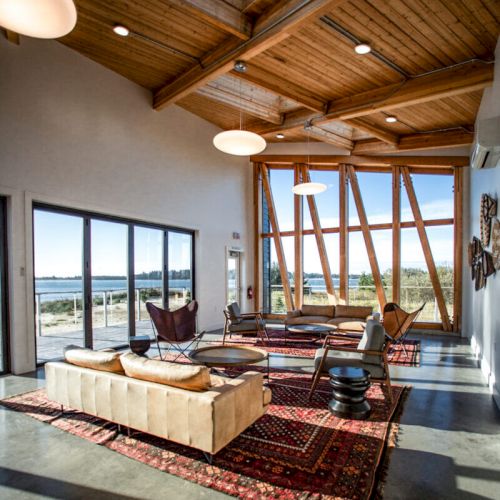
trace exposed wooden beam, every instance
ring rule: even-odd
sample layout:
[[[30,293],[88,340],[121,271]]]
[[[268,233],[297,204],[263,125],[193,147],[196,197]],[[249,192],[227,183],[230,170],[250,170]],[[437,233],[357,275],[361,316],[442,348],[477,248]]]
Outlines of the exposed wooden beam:
[[[248,40],[252,32],[252,19],[232,5],[222,0],[169,0],[170,3],[189,11],[196,17],[211,25],[243,40]]]
[[[392,225],[392,302],[399,304],[400,302],[400,294],[401,258],[401,199],[400,194],[401,182],[400,167],[395,165],[392,172],[392,216],[393,220]]]
[[[6,39],[10,42],[14,44],[19,45],[20,43],[20,38],[18,33],[5,29],[1,30],[3,31]]]
[[[338,297],[334,287],[327,253],[316,203],[314,195],[308,195],[307,198],[315,237],[319,255],[328,298],[336,305],[338,302]],[[303,164],[302,169],[302,177],[305,182],[311,182],[310,176],[307,166]]]
[[[343,163],[354,165],[385,166],[397,165],[400,160],[402,165],[416,167],[420,166],[431,167],[447,167],[452,166],[463,167],[471,165],[469,156],[388,156],[330,155],[256,155],[250,158],[251,161],[263,162],[272,165],[273,163],[280,164],[288,164],[291,166],[295,163],[306,163],[309,165],[328,166],[337,165]]]
[[[221,75],[233,69],[234,62],[238,59],[248,60],[284,40],[307,23],[319,16],[328,8],[332,8],[343,0],[311,0],[307,2],[295,0],[282,0],[272,12],[263,14],[256,22],[251,38],[236,45],[231,42],[222,46],[208,57],[203,59],[201,65],[196,65],[172,82],[166,85],[154,94],[153,105],[157,110],[174,103]]]
[[[304,122],[312,120],[313,124],[318,126],[333,120],[348,120],[395,109],[480,90],[492,85],[493,79],[493,65],[479,62],[472,62],[452,67],[424,76],[402,81],[349,97],[339,99],[330,103],[327,112],[322,115],[305,110],[300,110],[286,115],[283,123],[279,128],[275,127],[271,130],[269,126],[255,126],[252,131],[263,134],[270,132],[276,133],[296,130],[303,126]]]
[[[349,294],[348,263],[349,258],[348,245],[348,203],[349,198],[347,192],[348,190],[346,165],[342,164],[339,167],[339,252],[339,288],[340,302],[344,304],[348,304]]]
[[[260,101],[245,91],[240,92],[237,85],[231,85],[231,81],[223,77],[215,81],[210,83],[196,91],[196,93],[225,104],[237,108],[246,113],[266,121],[279,124],[282,120],[278,107]]]
[[[353,149],[354,145],[353,141],[335,133],[331,131],[315,126],[310,126],[307,132],[313,137],[318,139],[322,141],[350,151]]]
[[[355,170],[352,165],[347,165],[347,170],[350,183],[360,222],[362,232],[367,252],[373,279],[375,284],[378,301],[380,305],[380,311],[384,308],[386,301],[385,291],[383,287],[382,279],[374,246],[361,194]]]
[[[408,151],[433,149],[469,145],[473,143],[474,137],[473,133],[463,129],[445,131],[402,135],[399,140],[399,144],[389,144],[380,140],[372,139],[360,141],[356,142],[353,150],[353,154],[375,154]]]
[[[267,167],[266,165],[261,165],[261,173],[264,193],[266,197],[269,218],[273,232],[273,235],[280,273],[287,310],[293,310],[293,301],[284,252],[274,202],[271,191]]]
[[[294,269],[294,303],[296,309],[300,309],[303,301],[303,232],[303,200],[302,196],[294,195]],[[300,165],[295,165],[294,170],[294,185],[298,184],[302,182],[302,173]]]
[[[424,220],[424,227],[431,227],[447,225],[454,225],[454,218],[445,218],[443,219],[438,219]],[[369,231],[386,230],[391,230],[393,227],[392,221],[387,223],[368,224]],[[402,229],[415,228],[417,224],[413,221],[403,221],[399,224]],[[323,234],[336,234],[340,232],[340,227],[335,227],[331,228],[322,228]],[[347,232],[359,232],[363,230],[359,224],[355,226],[347,226]],[[281,231],[280,233],[281,237],[294,236],[294,231]],[[314,229],[303,230],[303,235],[314,235]],[[273,237],[273,233],[263,233],[259,236],[263,238]]]
[[[368,133],[384,142],[395,145],[399,142],[399,138],[398,134],[388,131],[370,122],[364,118],[354,118],[345,120],[343,122],[357,129]]]
[[[238,77],[250,82],[260,87],[292,100],[305,107],[311,110],[322,114],[326,109],[327,103],[311,94],[310,91],[278,76],[274,75],[263,69],[253,64],[249,64],[245,73],[231,72],[232,76]]]
[[[432,285],[438,306],[444,330],[451,331],[451,327],[442,289],[431,249],[414,189],[408,168],[403,166],[401,170],[409,201],[416,225],[417,230],[426,262]]]
[[[453,329],[456,333],[461,331],[462,301],[462,287],[463,233],[463,171],[460,169],[455,169],[454,176],[454,265],[454,294]]]

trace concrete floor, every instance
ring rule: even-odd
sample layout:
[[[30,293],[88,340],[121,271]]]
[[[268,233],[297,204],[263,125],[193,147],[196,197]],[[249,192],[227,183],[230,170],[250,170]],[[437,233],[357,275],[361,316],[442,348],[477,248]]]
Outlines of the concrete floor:
[[[413,386],[403,414],[398,448],[392,453],[384,499],[500,499],[500,414],[489,394],[468,346],[461,339],[430,336],[423,337],[421,368],[391,367],[394,382]],[[219,499],[225,495],[166,474],[18,413],[0,407],[0,498],[31,499],[37,498],[86,499],[174,498],[179,500],[201,498]],[[28,375],[0,377],[0,397],[17,394],[43,386],[43,370]],[[311,371],[311,360],[273,355],[271,361],[272,366]]]

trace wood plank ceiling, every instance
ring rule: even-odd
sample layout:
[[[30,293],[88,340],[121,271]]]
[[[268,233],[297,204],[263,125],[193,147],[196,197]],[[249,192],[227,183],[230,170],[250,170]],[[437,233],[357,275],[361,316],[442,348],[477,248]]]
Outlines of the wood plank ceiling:
[[[262,133],[269,142],[278,141],[275,134],[282,132],[287,142],[305,141],[305,122],[311,120],[310,139],[330,143],[355,152],[372,153],[471,144],[473,127],[483,90],[492,84],[494,51],[500,31],[500,2],[496,0],[227,0],[107,0],[76,0],[79,20],[74,31],[59,41],[153,92],[154,108],[159,109],[175,103],[224,129],[238,127],[241,117],[244,127]],[[368,42],[372,48],[371,54],[359,55],[353,51],[356,41]],[[233,63],[239,59],[246,60],[248,68],[244,75],[232,71]],[[131,30],[131,36],[119,37],[111,29],[120,23]],[[387,115],[397,116],[397,123],[386,123]]]

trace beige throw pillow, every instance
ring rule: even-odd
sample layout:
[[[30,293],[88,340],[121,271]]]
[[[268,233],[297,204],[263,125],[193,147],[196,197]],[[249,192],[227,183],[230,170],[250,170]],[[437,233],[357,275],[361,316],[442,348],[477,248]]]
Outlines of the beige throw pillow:
[[[96,351],[86,348],[73,347],[65,349],[64,354],[65,361],[74,365],[97,370],[123,374],[123,368],[120,361],[121,353],[114,351],[109,352],[101,351]]]
[[[150,359],[131,353],[126,353],[121,356],[121,362],[126,375],[132,378],[149,381],[198,392],[208,390],[211,385],[210,373],[207,367],[199,365],[186,365],[164,361]]]
[[[335,306],[329,305],[310,305],[304,304],[301,309],[302,315],[305,316],[317,316],[334,317]]]

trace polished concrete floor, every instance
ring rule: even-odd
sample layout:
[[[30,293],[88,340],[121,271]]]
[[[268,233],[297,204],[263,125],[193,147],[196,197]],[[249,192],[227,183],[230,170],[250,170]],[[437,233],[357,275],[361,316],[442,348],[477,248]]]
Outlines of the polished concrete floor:
[[[384,495],[384,499],[500,499],[500,413],[494,404],[468,346],[461,340],[428,335],[424,338],[421,368],[391,367],[393,382],[413,385],[402,418],[398,446],[392,453]],[[170,498],[174,499],[221,498],[225,495],[179,479],[25,416],[0,407],[0,499],[56,498],[61,499],[103,499]],[[0,377],[0,398],[44,386],[43,370],[28,375]],[[312,360],[272,355],[272,366],[311,371]]]

